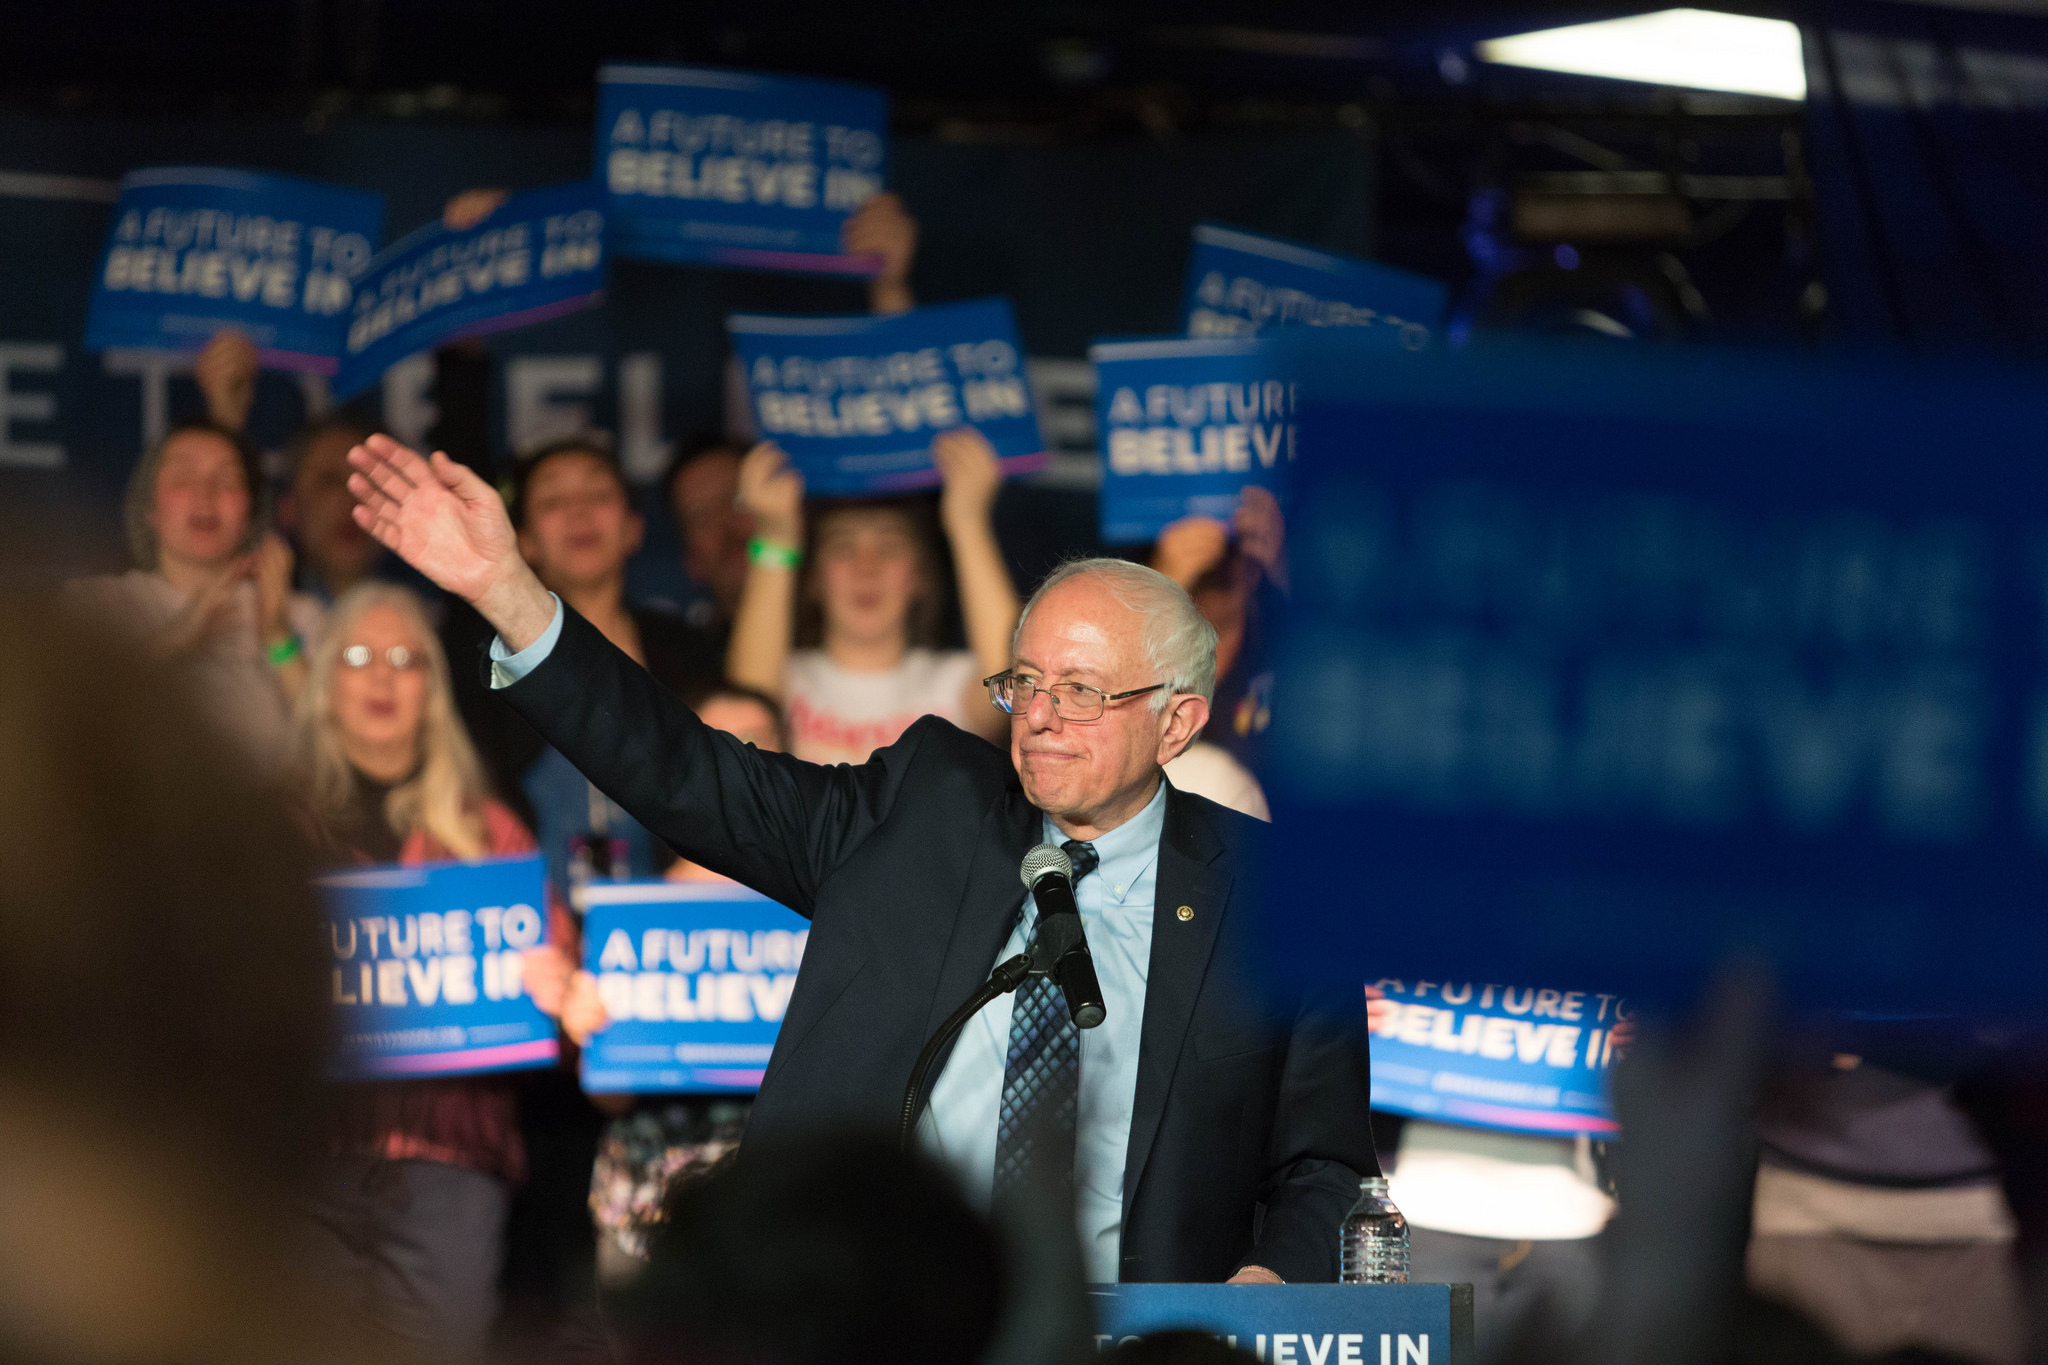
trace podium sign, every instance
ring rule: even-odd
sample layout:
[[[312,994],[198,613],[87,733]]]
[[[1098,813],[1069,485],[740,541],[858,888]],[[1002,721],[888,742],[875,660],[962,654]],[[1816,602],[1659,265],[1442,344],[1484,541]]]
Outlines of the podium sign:
[[[1190,1329],[1208,1332],[1272,1365],[1470,1365],[1474,1356],[1470,1284],[1328,1285],[1117,1284],[1092,1286],[1090,1293],[1098,1324],[1095,1345],[1105,1351],[1126,1339],[1157,1331]]]

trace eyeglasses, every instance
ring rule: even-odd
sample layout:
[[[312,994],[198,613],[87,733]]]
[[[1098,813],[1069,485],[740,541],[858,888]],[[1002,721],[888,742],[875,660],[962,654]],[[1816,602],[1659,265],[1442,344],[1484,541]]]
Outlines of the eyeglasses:
[[[1081,683],[1046,684],[1005,671],[984,679],[993,706],[1011,715],[1027,712],[1037,692],[1046,693],[1056,715],[1063,720],[1082,722],[1100,719],[1108,703],[1159,691],[1167,685],[1163,683],[1114,694],[1106,694],[1100,689]]]
[[[420,655],[406,646],[399,645],[383,650],[382,657],[393,670],[404,671],[420,666],[422,660]],[[367,668],[378,655],[368,646],[356,643],[341,650],[340,660],[343,665],[352,669]]]

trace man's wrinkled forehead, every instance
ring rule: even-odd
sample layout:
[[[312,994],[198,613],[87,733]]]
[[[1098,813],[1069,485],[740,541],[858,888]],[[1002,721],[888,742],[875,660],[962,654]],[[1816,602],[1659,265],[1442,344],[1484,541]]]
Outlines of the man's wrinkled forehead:
[[[1091,680],[1114,680],[1130,670],[1141,653],[1142,618],[1095,580],[1084,578],[1065,581],[1041,598],[1026,620],[1016,647],[1016,665],[1044,674]]]

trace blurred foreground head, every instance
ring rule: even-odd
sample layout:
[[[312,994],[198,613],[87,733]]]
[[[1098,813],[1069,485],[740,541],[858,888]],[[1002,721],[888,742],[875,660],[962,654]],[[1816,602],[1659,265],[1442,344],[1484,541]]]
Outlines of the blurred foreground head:
[[[338,1357],[345,1348],[331,1335],[309,1352],[292,1282],[287,1194],[308,1151],[326,1023],[317,916],[296,831],[243,777],[197,712],[131,654],[68,626],[40,604],[0,598],[0,960],[0,1360],[159,1362]]]
[[[1004,1269],[995,1234],[942,1173],[879,1137],[847,1134],[742,1154],[670,1193],[644,1272],[609,1305],[624,1359],[634,1365],[805,1365],[885,1359],[893,1365],[972,1365],[988,1352],[1003,1305]]]

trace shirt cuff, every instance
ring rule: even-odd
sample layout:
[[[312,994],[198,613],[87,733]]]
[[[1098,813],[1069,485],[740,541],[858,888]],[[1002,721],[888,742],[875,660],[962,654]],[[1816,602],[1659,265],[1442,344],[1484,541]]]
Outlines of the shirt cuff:
[[[560,637],[565,619],[565,612],[559,596],[549,593],[555,604],[554,613],[549,625],[536,641],[516,654],[510,653],[502,636],[494,636],[489,647],[490,669],[490,685],[493,690],[505,688],[523,679],[549,656]]]

